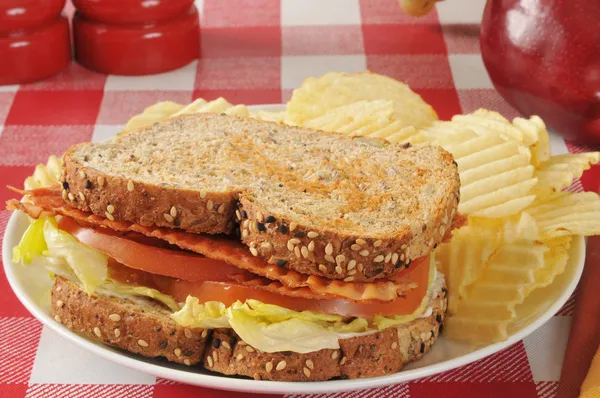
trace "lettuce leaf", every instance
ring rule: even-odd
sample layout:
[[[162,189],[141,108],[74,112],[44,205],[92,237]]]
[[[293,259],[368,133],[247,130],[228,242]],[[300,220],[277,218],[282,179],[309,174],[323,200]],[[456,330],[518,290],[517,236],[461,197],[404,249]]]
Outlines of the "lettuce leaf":
[[[261,316],[257,316],[247,303],[242,304],[238,302],[227,309],[227,317],[231,326],[244,342],[262,351],[269,352],[292,351],[302,353],[317,351],[326,348],[339,349],[338,336],[336,332],[325,329],[317,323],[295,317],[278,322],[270,323],[265,320]]]
[[[142,286],[130,285],[126,284],[110,279],[108,279],[107,281],[98,287],[98,291],[110,295],[114,295],[118,297],[128,299],[135,302],[137,297],[145,297],[153,299],[165,305],[172,311],[177,311],[181,308],[177,301],[170,296],[162,293],[155,289]]]
[[[48,218],[41,218],[34,221],[25,232],[17,246],[13,248],[13,263],[21,263],[24,265],[29,265],[33,259],[42,255],[47,250],[47,246],[44,237],[44,225]]]
[[[177,312],[176,312],[170,316],[179,324],[183,326],[195,328],[229,328],[229,321],[225,313],[226,311],[226,306],[222,303],[213,301],[200,304],[198,299],[188,295],[185,305]]]

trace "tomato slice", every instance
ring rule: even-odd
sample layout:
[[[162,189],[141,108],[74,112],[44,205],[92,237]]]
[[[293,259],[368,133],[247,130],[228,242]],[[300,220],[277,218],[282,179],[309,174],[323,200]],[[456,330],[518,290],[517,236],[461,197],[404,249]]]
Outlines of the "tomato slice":
[[[148,244],[148,238],[131,239],[121,236],[117,232],[104,228],[94,229],[80,226],[72,218],[62,217],[59,222],[59,228],[69,233],[82,243],[96,249],[112,258],[117,262],[132,268],[150,273],[183,279],[192,282],[207,280],[216,281],[230,281],[229,275],[240,272],[238,268],[223,261],[210,259],[195,253],[158,247]]]
[[[393,301],[387,302],[380,302],[358,303],[342,299],[311,299],[288,296],[271,291],[243,285],[236,282],[210,281],[199,281],[195,282],[171,278],[138,271],[112,262],[109,271],[112,278],[128,283],[133,283],[154,288],[174,298],[178,301],[184,302],[188,295],[198,298],[201,303],[209,301],[219,301],[229,306],[239,300],[243,302],[248,299],[255,299],[268,304],[276,305],[296,311],[308,310],[347,317],[360,317],[371,318],[377,315],[387,316],[411,314],[418,309],[424,297],[427,293],[429,274],[429,267],[424,264],[416,268],[408,275],[411,280],[417,283],[418,287],[407,292],[402,296]]]

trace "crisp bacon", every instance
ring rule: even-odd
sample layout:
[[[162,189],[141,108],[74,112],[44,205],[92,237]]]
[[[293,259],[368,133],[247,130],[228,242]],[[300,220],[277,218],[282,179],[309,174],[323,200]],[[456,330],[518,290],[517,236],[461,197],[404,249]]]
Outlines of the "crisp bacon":
[[[319,297],[335,296],[354,301],[376,300],[383,301],[392,301],[405,292],[415,288],[415,284],[404,277],[396,275],[389,278],[370,282],[345,282],[338,280],[332,280],[313,275],[305,275],[289,269],[270,264],[258,257],[252,256],[244,245],[238,242],[214,236],[194,234],[166,228],[150,227],[119,220],[112,221],[89,212],[85,212],[71,207],[60,197],[60,190],[43,188],[30,191],[17,191],[26,195],[31,203],[14,200],[7,201],[7,209],[12,210],[21,210],[35,218],[43,216],[59,215],[71,217],[81,225],[93,227],[105,227],[118,232],[127,232],[131,231],[162,240],[186,250],[201,254],[209,258],[224,261],[271,281],[279,281],[285,288],[300,289],[298,293],[307,289]],[[465,218],[459,218],[456,225],[461,225]],[[449,231],[446,236],[451,237]]]

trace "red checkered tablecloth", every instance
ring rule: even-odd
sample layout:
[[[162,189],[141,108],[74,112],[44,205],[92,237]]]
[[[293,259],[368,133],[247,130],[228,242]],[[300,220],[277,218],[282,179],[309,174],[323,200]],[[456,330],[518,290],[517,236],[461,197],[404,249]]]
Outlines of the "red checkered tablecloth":
[[[45,81],[21,86],[0,86],[0,187],[7,185],[21,186],[23,179],[32,173],[35,164],[45,162],[50,154],[60,154],[71,145],[83,141],[100,141],[118,131],[131,115],[158,101],[166,100],[187,103],[198,97],[213,99],[222,96],[234,103],[257,104],[285,102],[306,77],[320,75],[330,71],[371,71],[388,75],[406,82],[438,111],[442,119],[483,107],[496,110],[511,118],[518,114],[494,91],[479,54],[478,33],[484,0],[446,0],[425,18],[415,19],[402,14],[396,0],[196,0],[201,16],[202,58],[176,71],[160,75],[141,77],[106,76],[89,71],[74,63],[63,73]],[[110,363],[72,345],[34,319],[13,295],[4,275],[0,272],[0,397],[96,397],[100,396],[165,397],[181,396],[228,397],[239,394],[180,385]],[[461,368],[410,383],[353,393],[352,397],[555,397],[575,301],[573,297],[562,310],[535,333],[502,352]],[[598,190],[600,171],[594,167],[573,188]],[[553,153],[577,152],[584,149],[556,137],[552,139]],[[4,232],[10,213],[0,209],[0,235]],[[0,189],[0,204],[12,196],[6,189]],[[347,393],[318,396],[343,397]]]

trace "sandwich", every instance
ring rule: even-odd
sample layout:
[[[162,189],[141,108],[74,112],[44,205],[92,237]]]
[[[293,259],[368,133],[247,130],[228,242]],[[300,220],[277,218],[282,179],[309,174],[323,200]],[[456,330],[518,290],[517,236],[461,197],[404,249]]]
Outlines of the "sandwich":
[[[24,199],[8,201],[8,209],[27,213],[33,220],[14,252],[14,260],[49,273],[52,279],[51,310],[56,321],[89,338],[126,351],[228,375],[244,376],[260,380],[309,381],[380,376],[399,371],[405,364],[425,356],[443,330],[447,296],[445,277],[436,269],[434,249],[466,221],[457,211],[460,184],[456,161],[441,147],[391,144],[379,139],[345,136],[250,119],[214,114],[199,114],[172,118],[104,143],[85,143],[73,146],[64,154],[58,183],[37,189],[20,190]]]

